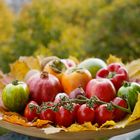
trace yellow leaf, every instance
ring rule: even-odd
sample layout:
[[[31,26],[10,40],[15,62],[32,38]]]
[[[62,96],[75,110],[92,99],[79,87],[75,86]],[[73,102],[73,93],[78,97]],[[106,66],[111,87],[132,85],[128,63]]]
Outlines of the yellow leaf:
[[[114,128],[124,128],[126,126],[127,122],[128,119],[130,115],[127,115],[124,119],[118,122],[117,122],[115,126],[112,127]]]
[[[7,112],[2,108],[0,106],[0,113],[2,117],[2,120],[15,124],[16,124],[28,127],[36,127],[40,128],[46,126],[51,123],[49,120],[43,120],[37,119],[36,121],[32,122],[28,122],[26,118],[15,112]]]
[[[14,78],[19,80],[23,80],[25,76],[29,70],[34,69],[40,70],[41,68],[40,62],[39,59],[31,56],[29,57],[20,57],[19,60],[16,61],[12,64],[10,64],[10,68],[11,72],[10,73]]]
[[[81,125],[76,123],[71,125],[71,126],[66,129],[70,132],[75,132],[87,130],[98,130],[98,124],[91,125],[93,124],[91,122],[87,122]]]
[[[119,63],[123,64],[121,58],[119,58],[115,56],[110,54],[108,59],[106,60],[107,64],[115,63]]]
[[[27,64],[27,66],[31,69],[35,69],[40,70],[41,66],[40,65],[39,59],[31,56],[29,57],[21,57],[20,56],[19,61],[22,61]]]
[[[134,60],[127,64],[126,67],[128,71],[129,77],[132,79],[140,79],[140,59],[136,59],[138,60]]]
[[[10,68],[11,70],[10,74],[16,79],[21,80],[23,80],[26,74],[29,70],[29,68],[27,64],[23,61],[19,60],[16,61],[12,64],[10,64]]]
[[[49,124],[51,122],[48,120],[44,120],[36,119],[38,120],[32,123],[27,123],[31,125],[28,126],[32,126],[40,128]]]
[[[112,120],[108,121],[105,122],[105,123],[100,126],[100,128],[109,128],[116,125],[116,123]]]

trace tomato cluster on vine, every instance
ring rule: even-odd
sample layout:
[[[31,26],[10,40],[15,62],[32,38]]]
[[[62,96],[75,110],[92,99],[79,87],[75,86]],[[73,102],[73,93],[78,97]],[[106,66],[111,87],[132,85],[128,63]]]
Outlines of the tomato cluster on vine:
[[[74,123],[84,124],[82,123],[87,122],[97,123],[100,125],[104,123],[108,120],[113,120],[117,121],[121,119],[125,116],[126,112],[119,109],[115,108],[117,105],[127,110],[127,102],[121,98],[119,97],[114,98],[111,103],[103,102],[96,97],[89,99],[84,96],[79,94],[76,98],[70,98],[64,93],[58,93],[56,97],[54,102],[45,102],[40,105],[40,106],[34,101],[30,101],[27,105],[24,112],[24,116],[30,121],[32,121],[38,118],[44,120],[48,120],[52,122],[53,124],[67,127]]]

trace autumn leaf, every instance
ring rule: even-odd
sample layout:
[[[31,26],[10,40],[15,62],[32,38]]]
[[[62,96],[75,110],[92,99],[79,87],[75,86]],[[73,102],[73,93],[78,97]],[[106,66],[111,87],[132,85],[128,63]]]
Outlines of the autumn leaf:
[[[128,71],[129,77],[132,79],[136,79],[134,80],[139,79],[140,79],[140,59],[136,59],[138,60],[134,60],[127,64],[126,67]]]
[[[123,64],[121,58],[118,57],[110,54],[107,60],[106,59],[107,64],[116,63],[118,63]]]
[[[2,115],[2,120],[15,124],[16,124],[28,127],[35,127],[40,128],[46,126],[51,123],[51,122],[47,120],[43,120],[37,119],[36,121],[32,122],[28,122],[26,118],[25,118],[19,114],[14,112],[6,112],[4,109],[0,108],[0,113],[4,115]]]
[[[111,127],[116,125],[116,123],[112,120],[108,121],[105,122],[105,123],[100,126],[100,128],[111,128]]]
[[[32,56],[28,57],[24,57],[26,56],[23,57],[23,56],[18,59],[20,60],[18,61],[22,61],[27,64],[28,68],[31,69],[35,69],[40,70],[41,68],[40,64],[39,59]]]
[[[57,133],[63,130],[66,130],[64,128],[56,127],[49,125],[51,126],[46,127],[48,128],[43,128],[41,129],[45,132],[44,133],[48,135],[48,134],[52,134]]]
[[[98,130],[98,124],[91,125],[93,124],[90,122],[85,122],[85,123],[81,125],[76,123],[71,125],[71,126],[66,129],[70,132],[75,132],[87,130]]]
[[[10,64],[10,69],[11,69],[10,73],[14,78],[19,80],[23,80],[26,74],[29,70],[29,68],[25,62],[20,60],[18,60],[12,64]]]
[[[40,70],[41,68],[40,63],[38,59],[39,58],[35,58],[31,56],[32,57],[20,57],[19,60],[15,61],[14,63],[10,64],[10,71],[11,69],[10,73],[15,79],[22,80],[26,77],[25,76],[29,70],[34,69]]]
[[[9,76],[11,75],[5,74],[1,71],[0,72],[0,94],[2,90],[5,86],[6,85],[12,81],[13,79],[13,77]]]

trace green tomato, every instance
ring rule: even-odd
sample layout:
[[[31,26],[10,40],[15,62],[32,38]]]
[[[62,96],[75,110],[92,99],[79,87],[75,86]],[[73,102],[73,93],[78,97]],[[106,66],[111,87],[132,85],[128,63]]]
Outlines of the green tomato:
[[[22,82],[15,80],[17,81],[14,81],[11,83],[5,86],[5,87],[2,92],[2,100],[6,108],[7,108],[11,111],[13,111],[17,112],[22,111],[25,107],[28,101],[29,97],[29,91],[28,87],[26,83]]]
[[[131,82],[128,82],[124,83],[124,84],[118,91],[117,95],[122,98],[125,99],[127,99],[130,106],[131,111],[133,111],[134,108],[137,101],[138,95],[139,92],[140,94],[140,85],[137,83],[133,82],[129,83]]]

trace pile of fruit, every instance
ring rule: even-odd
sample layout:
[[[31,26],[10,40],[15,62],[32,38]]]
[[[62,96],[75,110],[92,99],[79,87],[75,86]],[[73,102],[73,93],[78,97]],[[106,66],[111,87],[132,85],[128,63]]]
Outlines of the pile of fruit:
[[[5,85],[1,92],[2,101],[6,109],[4,115],[9,114],[6,112],[15,112],[19,114],[28,122],[35,122],[38,120],[46,120],[50,123],[55,126],[64,127],[68,127],[75,123],[81,125],[86,122],[90,122],[93,124],[98,124],[99,127],[107,121],[112,121],[117,122],[121,120],[128,114],[132,114],[133,111],[137,102],[140,91],[140,86],[139,82],[135,80],[130,78],[127,70],[124,64],[120,62],[112,62],[109,64],[98,58],[90,58],[83,61],[79,63],[71,59],[62,59],[55,57],[48,57],[41,59],[39,64],[41,69],[31,69],[26,71],[23,77],[24,79],[21,78],[17,79],[13,78],[11,82]]]

